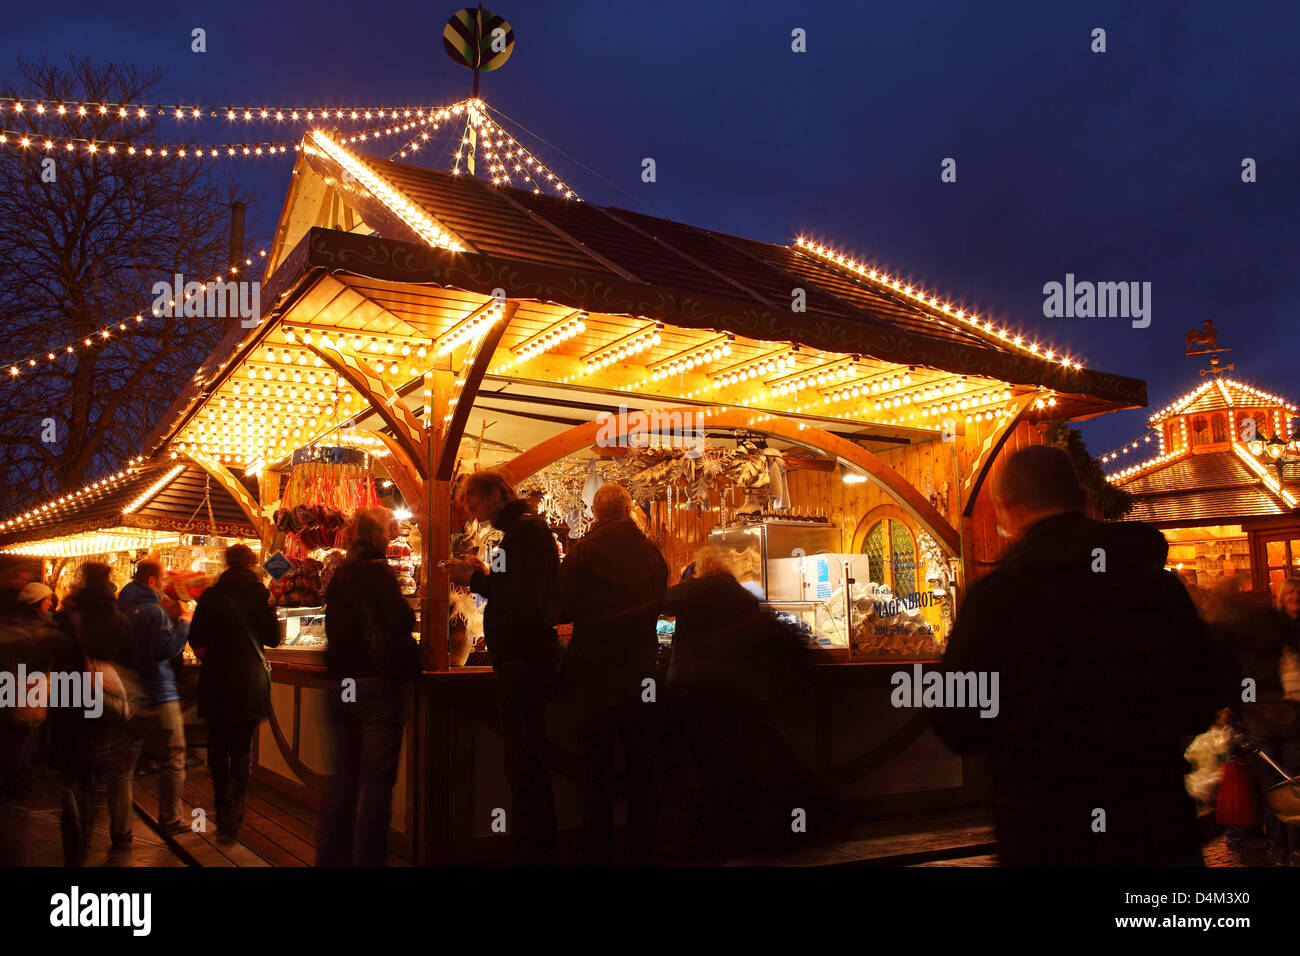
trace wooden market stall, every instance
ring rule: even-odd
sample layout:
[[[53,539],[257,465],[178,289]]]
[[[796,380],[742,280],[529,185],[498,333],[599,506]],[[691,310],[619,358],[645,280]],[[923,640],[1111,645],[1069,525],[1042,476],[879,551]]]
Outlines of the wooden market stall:
[[[62,599],[76,579],[76,568],[86,561],[101,561],[113,567],[113,580],[119,587],[129,580],[135,563],[147,553],[161,558],[167,568],[209,574],[221,571],[221,551],[227,543],[257,539],[252,522],[236,500],[200,468],[185,462],[144,462],[137,459],[121,470],[0,523],[0,553],[28,556],[43,560],[43,579]]]
[[[1000,554],[985,481],[1002,450],[1043,441],[1038,425],[1050,418],[1075,419],[1145,404],[1145,383],[1096,371],[902,276],[888,275],[805,238],[786,247],[362,155],[317,130],[305,138],[268,261],[259,326],[234,329],[163,418],[147,444],[149,460],[190,459],[228,487],[257,475],[257,513],[275,514],[295,451],[350,435],[386,450],[381,469],[411,513],[426,673],[418,685],[394,806],[392,847],[418,862],[502,858],[508,849],[491,831],[491,809],[508,805],[489,669],[453,666],[447,585],[431,567],[452,548],[451,487],[458,473],[498,465],[536,498],[562,541],[583,528],[580,491],[590,476],[626,481],[675,574],[712,532],[752,525],[775,541],[784,526],[815,529],[815,551],[865,558],[853,581],[818,579],[840,595],[837,664],[818,671],[825,690],[809,711],[791,716],[798,744],[864,810],[916,809],[969,801],[981,784],[976,767],[944,749],[917,713],[889,707],[889,674],[901,663],[937,659],[962,590]],[[274,654],[274,718],[259,736],[258,775],[310,801],[330,768],[325,675],[318,658]],[[550,742],[562,827],[576,826],[578,763],[574,713],[559,701]],[[265,519],[259,531],[269,554],[275,529]]]
[[[1287,399],[1225,376],[1220,371],[1149,417],[1150,433],[1139,446],[1156,454],[1110,473],[1108,480],[1134,497],[1133,507],[1124,519],[1143,521],[1160,528],[1170,545],[1168,564],[1190,582],[1209,590],[1223,577],[1239,576],[1247,589],[1275,593],[1283,579],[1300,573],[1300,456],[1291,437],[1298,407]]]

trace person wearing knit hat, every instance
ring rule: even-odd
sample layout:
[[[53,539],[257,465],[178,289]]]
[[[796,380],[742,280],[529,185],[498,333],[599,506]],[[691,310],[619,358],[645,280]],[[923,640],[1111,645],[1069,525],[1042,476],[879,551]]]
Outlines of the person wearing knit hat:
[[[54,593],[49,587],[39,582],[34,581],[29,583],[19,592],[18,599],[19,603],[27,606],[44,617],[49,615],[53,603]]]

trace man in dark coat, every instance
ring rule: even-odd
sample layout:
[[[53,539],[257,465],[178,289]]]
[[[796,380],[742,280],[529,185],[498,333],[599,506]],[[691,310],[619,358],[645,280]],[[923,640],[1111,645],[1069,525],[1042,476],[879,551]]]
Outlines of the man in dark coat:
[[[225,550],[226,572],[201,595],[190,626],[189,643],[203,656],[198,688],[198,713],[208,721],[208,750],[215,797],[219,840],[234,842],[241,822],[249,777],[252,738],[259,722],[270,716],[270,675],[262,647],[277,647],[282,637],[269,594],[253,570],[257,558],[249,547],[235,544]]]
[[[387,861],[387,844],[394,784],[397,774],[411,684],[422,672],[418,644],[412,636],[416,617],[386,559],[387,543],[397,533],[391,513],[384,509],[364,509],[353,518],[348,556],[332,576],[325,595],[327,640],[325,663],[339,685],[330,695],[330,711],[336,746],[336,773],[331,777],[320,819],[317,866],[384,866]]]
[[[993,490],[999,532],[1015,541],[997,569],[971,586],[952,632],[943,664],[945,687],[955,689],[961,675],[983,676],[996,691],[993,706],[946,706],[929,712],[941,737],[959,753],[991,752],[999,858],[1006,865],[1200,865],[1194,806],[1183,785],[1185,737],[1203,731],[1213,721],[1222,680],[1195,609],[1178,579],[1164,569],[1168,546],[1158,531],[1142,523],[1102,523],[1084,517],[1085,497],[1066,453],[1048,446],[1032,446],[1007,460]]]
[[[547,526],[531,509],[527,501],[517,498],[508,480],[496,471],[480,471],[467,476],[460,492],[468,515],[501,530],[505,535],[491,556],[491,569],[476,561],[455,563],[447,569],[450,579],[485,598],[484,631],[495,676],[507,773],[512,793],[512,847],[517,864],[546,864],[554,861],[556,820],[553,794],[544,759],[547,698],[558,669],[559,643],[554,630],[559,559],[557,546]]]
[[[573,622],[573,634],[567,649],[565,669],[578,688],[582,706],[583,783],[585,848],[588,864],[608,864],[612,853],[614,752],[616,739],[621,738],[627,771],[629,861],[645,864],[654,846],[656,807],[656,756],[652,717],[660,688],[647,689],[642,682],[654,679],[658,644],[656,625],[660,605],[667,589],[668,568],[658,548],[645,537],[631,517],[632,500],[625,487],[606,483],[596,491],[592,506],[595,521],[586,535],[573,544],[562,566],[560,622]]]
[[[171,661],[185,647],[190,623],[183,617],[175,623],[160,604],[163,567],[157,560],[146,559],[138,563],[133,579],[119,593],[117,603],[128,624],[126,656],[132,660],[149,699],[133,715],[130,734],[120,736],[109,769],[109,805],[120,804],[127,831],[113,834],[114,845],[123,845],[131,841],[130,823],[134,772],[142,749],[147,741],[151,752],[160,751],[166,754],[160,776],[158,821],[161,829],[172,834],[188,830],[188,824],[180,818],[182,793],[185,779],[185,740],[179,694]]]

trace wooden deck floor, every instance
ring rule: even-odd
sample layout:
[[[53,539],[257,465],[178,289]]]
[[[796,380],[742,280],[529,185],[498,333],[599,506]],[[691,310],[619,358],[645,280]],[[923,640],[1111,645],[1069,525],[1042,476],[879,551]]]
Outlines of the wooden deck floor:
[[[60,867],[64,865],[60,824],[61,802],[61,782],[57,772],[43,771],[34,777],[34,791],[29,795],[0,805],[0,866],[41,866]],[[87,867],[184,867],[187,863],[137,814],[133,822],[131,845],[121,849],[112,849],[104,790],[101,786],[96,796],[97,805],[89,855],[86,862]]]
[[[313,809],[253,781],[245,803],[245,813],[236,844],[225,845],[218,842],[215,823],[212,818],[215,803],[210,774],[205,766],[190,767],[182,797],[182,819],[194,821],[193,809],[204,810],[206,827],[200,832],[188,832],[166,838],[193,866],[261,866],[298,867],[315,865],[318,816]],[[158,776],[148,776],[136,781],[136,808],[149,819],[156,819]],[[406,862],[390,856],[389,866],[406,866]]]

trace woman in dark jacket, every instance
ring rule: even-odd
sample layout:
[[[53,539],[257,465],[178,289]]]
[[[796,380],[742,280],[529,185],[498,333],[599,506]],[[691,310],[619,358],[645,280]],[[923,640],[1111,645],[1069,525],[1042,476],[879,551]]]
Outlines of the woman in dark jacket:
[[[276,647],[280,642],[279,625],[267,591],[253,570],[257,556],[245,545],[235,545],[225,549],[226,572],[201,595],[190,626],[189,643],[203,656],[198,688],[198,713],[208,721],[208,750],[215,794],[219,840],[234,842],[242,819],[249,776],[252,738],[259,722],[270,716],[270,673],[262,647]]]
[[[96,774],[106,766],[119,736],[127,732],[120,719],[106,704],[99,716],[88,716],[84,709],[72,707],[49,707],[52,764],[62,772],[64,786],[62,798],[61,823],[65,866],[83,866],[88,853],[95,814]],[[117,609],[109,565],[91,562],[81,566],[79,587],[70,595],[56,618],[65,638],[52,642],[49,671],[80,674],[91,672],[88,661],[120,662],[125,645],[126,621]],[[124,685],[133,686],[132,675],[124,666],[113,664]],[[124,821],[112,820],[114,833],[127,829]]]
[[[391,513],[382,508],[358,511],[351,528],[352,543],[346,559],[333,575],[325,595],[327,640],[325,659],[332,677],[341,682],[329,700],[336,743],[336,773],[331,779],[321,815],[317,866],[382,866],[386,864],[388,831],[410,685],[422,670],[417,642],[412,638],[416,617],[384,555],[395,528]]]

